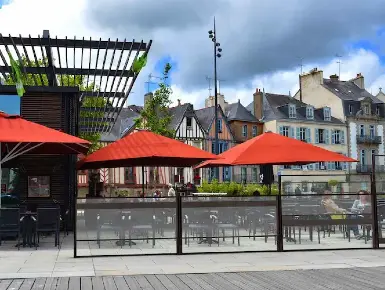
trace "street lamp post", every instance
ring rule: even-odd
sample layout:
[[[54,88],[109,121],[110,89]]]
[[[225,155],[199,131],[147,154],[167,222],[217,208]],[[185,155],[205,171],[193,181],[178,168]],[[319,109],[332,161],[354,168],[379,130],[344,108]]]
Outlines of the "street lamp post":
[[[217,42],[216,32],[215,17],[214,18],[214,24],[213,29],[208,32],[211,39],[213,43],[214,61],[214,80],[215,84],[214,89],[215,114],[214,118],[215,126],[215,136],[214,143],[215,153],[217,154],[219,153],[218,130],[219,130],[218,125],[218,101],[217,70],[217,58],[221,57],[222,48],[220,48],[220,44],[221,43]],[[219,168],[216,168],[215,173],[215,177],[218,181],[219,179]]]

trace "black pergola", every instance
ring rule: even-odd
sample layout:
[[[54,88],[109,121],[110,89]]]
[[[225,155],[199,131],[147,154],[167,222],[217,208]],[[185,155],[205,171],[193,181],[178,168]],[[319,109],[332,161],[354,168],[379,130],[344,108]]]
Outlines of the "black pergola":
[[[84,112],[98,112],[98,114],[83,114],[79,121],[80,132],[92,133],[97,132],[102,133],[109,132],[115,123],[130,93],[138,75],[132,68],[133,60],[144,54],[148,54],[152,41],[148,43],[131,41],[108,40],[77,39],[67,39],[52,38],[48,30],[44,30],[43,36],[32,37],[12,36],[4,36],[0,33],[0,94],[16,94],[16,89],[14,85],[1,84],[1,77],[5,80],[11,78],[16,81],[11,73],[10,53],[15,60],[19,60],[22,77],[31,81],[28,85],[24,84],[26,92],[54,92],[61,93],[78,91],[80,102],[84,105],[79,109]],[[103,108],[95,102],[84,106],[85,98],[101,98],[105,100]],[[70,83],[67,76],[81,79],[83,86],[74,87],[74,82]],[[86,90],[93,84],[93,88],[91,92]]]

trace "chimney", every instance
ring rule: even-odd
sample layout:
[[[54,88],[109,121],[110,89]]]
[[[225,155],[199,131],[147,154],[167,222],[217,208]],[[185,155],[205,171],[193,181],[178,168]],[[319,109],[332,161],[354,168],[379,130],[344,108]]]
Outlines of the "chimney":
[[[178,99],[177,98],[178,106],[181,106],[181,101],[182,100]]]
[[[254,111],[254,115],[258,120],[262,119],[263,115],[263,92],[259,91],[261,90],[257,88],[255,93],[253,95]]]
[[[153,98],[153,93],[151,92],[147,93],[144,95],[144,105],[146,105],[146,102],[149,100]]]
[[[330,75],[330,80],[333,82],[335,82],[339,80],[339,76],[335,74],[334,75]]]
[[[355,76],[357,77],[352,80],[359,88],[364,89],[365,89],[364,80],[364,76],[360,73],[359,73]]]

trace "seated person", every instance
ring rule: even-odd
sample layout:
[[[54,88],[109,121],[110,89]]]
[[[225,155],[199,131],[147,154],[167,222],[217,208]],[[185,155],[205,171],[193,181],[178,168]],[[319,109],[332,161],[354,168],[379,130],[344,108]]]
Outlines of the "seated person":
[[[369,197],[369,193],[368,192],[364,190],[360,190],[358,193],[357,199],[355,200],[351,209],[351,212],[356,214],[358,215],[350,215],[349,218],[352,219],[357,219],[360,214],[364,213],[364,211],[370,207],[370,202],[368,201]],[[356,239],[360,239],[362,237],[359,232],[359,228],[358,225],[352,225],[348,227],[348,231],[352,230]]]
[[[332,193],[329,189],[325,189],[324,191],[324,195],[321,202],[325,209],[328,214],[342,214],[346,213],[346,210],[338,206],[331,197]]]

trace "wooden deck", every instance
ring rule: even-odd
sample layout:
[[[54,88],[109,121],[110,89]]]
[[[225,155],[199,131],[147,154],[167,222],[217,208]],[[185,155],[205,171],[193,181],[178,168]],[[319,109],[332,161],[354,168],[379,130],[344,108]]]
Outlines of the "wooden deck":
[[[282,289],[286,290],[295,289],[310,289],[314,290],[323,289],[345,289],[354,290],[385,289],[385,267],[370,268],[331,269],[319,270],[283,271],[248,272],[232,273],[197,274],[161,275],[121,276],[53,278],[22,279],[8,280],[0,280],[0,290],[77,290],[81,289],[88,290],[122,290],[126,289],[135,290],[145,289],[164,290],[237,290],[262,289],[266,290],[275,289]]]

